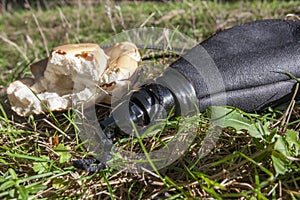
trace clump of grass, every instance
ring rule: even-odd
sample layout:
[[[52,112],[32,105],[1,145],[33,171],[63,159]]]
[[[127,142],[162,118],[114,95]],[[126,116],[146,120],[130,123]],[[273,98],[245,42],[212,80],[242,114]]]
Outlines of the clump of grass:
[[[234,109],[224,108],[230,117],[234,116],[237,120],[233,122],[229,120],[222,128],[222,132],[215,148],[206,156],[200,159],[198,155],[208,129],[207,116],[209,112],[203,113],[196,137],[185,155],[167,167],[153,172],[129,173],[108,168],[94,174],[74,169],[69,160],[77,158],[90,157],[78,135],[78,130],[74,121],[74,114],[70,111],[23,118],[17,116],[10,110],[6,95],[1,95],[0,104],[0,199],[16,198],[27,199],[50,198],[62,198],[133,199],[158,199],[201,198],[274,199],[278,198],[289,199],[296,199],[300,197],[299,178],[300,169],[299,156],[299,107],[296,103],[287,112],[277,109],[270,109],[262,113],[250,114]],[[2,56],[0,59],[1,89],[14,80],[31,75],[28,67],[29,63],[46,57],[48,49],[64,43],[91,42],[99,43],[110,36],[123,30],[144,26],[152,26],[178,29],[187,35],[200,41],[219,31],[237,24],[259,19],[272,18],[283,18],[290,13],[299,14],[300,3],[296,2],[262,1],[225,3],[207,2],[173,2],[157,3],[149,2],[141,4],[136,2],[88,4],[80,2],[69,5],[57,6],[58,4],[50,5],[44,10],[27,9],[21,10],[11,10],[1,14],[0,19],[1,42],[0,51]],[[155,144],[157,149],[167,134],[160,137],[133,143],[126,143],[124,149],[143,145],[150,151]]]

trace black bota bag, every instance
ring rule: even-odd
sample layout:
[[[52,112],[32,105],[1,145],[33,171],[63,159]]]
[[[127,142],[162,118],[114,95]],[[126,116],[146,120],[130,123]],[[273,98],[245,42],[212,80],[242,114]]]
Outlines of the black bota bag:
[[[233,27],[233,28],[218,33],[194,47],[176,61],[170,65],[163,75],[153,81],[153,83],[145,84],[135,91],[126,96],[129,98],[119,105],[110,119],[105,120],[101,124],[103,129],[109,128],[111,131],[116,126],[115,122],[124,129],[131,129],[129,118],[138,126],[142,126],[150,124],[156,120],[166,118],[171,110],[174,110],[175,115],[184,115],[193,112],[197,104],[198,110],[203,111],[209,106],[218,105],[227,105],[236,107],[248,112],[260,110],[268,106],[273,106],[286,102],[290,100],[294,92],[295,83],[298,81],[293,78],[300,77],[300,21],[286,20],[262,20]]]
[[[275,106],[289,101],[294,93],[297,80],[300,76],[300,21],[286,20],[263,20],[240,25],[218,33],[189,50],[186,54],[170,65],[162,75],[150,83],[144,85],[125,96],[124,101],[115,108],[110,117],[99,124],[109,140],[117,133],[124,132],[128,134],[132,133],[132,121],[136,127],[148,127],[157,121],[168,117],[173,110],[173,115],[187,115],[198,110],[202,112],[209,106],[218,105],[227,105],[236,107],[248,112],[258,111],[269,106]],[[91,168],[83,159],[74,163],[77,167],[93,171],[100,168]]]

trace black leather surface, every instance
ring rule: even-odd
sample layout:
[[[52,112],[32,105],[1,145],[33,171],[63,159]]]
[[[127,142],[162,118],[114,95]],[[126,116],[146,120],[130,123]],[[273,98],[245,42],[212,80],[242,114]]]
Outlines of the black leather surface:
[[[267,106],[278,104],[288,101],[294,92],[293,88],[297,82],[282,72],[287,72],[292,74],[297,77],[300,77],[300,21],[284,20],[263,20],[237,26],[219,33],[200,43],[202,47],[197,46],[190,50],[187,55],[192,55],[194,67],[186,60],[182,58],[175,62],[171,66],[183,74],[194,87],[196,91],[200,110],[203,111],[207,106],[211,105],[211,98],[214,98],[213,105],[223,105],[222,95],[226,94],[227,105],[235,106],[246,111],[250,111],[259,110]],[[214,62],[223,79],[217,81],[223,81],[225,87],[226,93],[220,88],[215,88],[209,91],[207,85],[204,80],[204,74],[200,74],[198,69],[202,67],[201,56],[195,56],[198,52],[202,55],[203,46]],[[195,63],[200,63],[195,68]]]

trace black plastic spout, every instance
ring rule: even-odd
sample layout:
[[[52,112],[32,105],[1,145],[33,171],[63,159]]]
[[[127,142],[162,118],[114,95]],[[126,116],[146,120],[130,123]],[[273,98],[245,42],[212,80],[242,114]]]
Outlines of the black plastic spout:
[[[139,89],[129,94],[131,96],[126,100],[124,101],[115,108],[113,112],[109,118],[105,120],[100,123],[101,128],[103,129],[108,138],[112,136],[116,131],[120,131],[130,133],[131,127],[131,122],[138,127],[143,127],[149,125],[153,121],[164,118],[169,115],[172,109],[178,108],[175,103],[176,99],[169,89],[165,87],[155,83],[152,83],[144,85]]]
[[[125,100],[116,107],[112,112],[109,118],[101,122],[100,125],[107,136],[109,138],[117,132],[120,134],[125,132],[128,135],[134,135],[133,131],[134,127],[138,129],[140,134],[142,134],[144,129],[151,125],[156,123],[169,117],[176,116],[194,111],[195,101],[196,96],[192,86],[184,77],[175,70],[169,68],[164,74],[152,82],[141,86],[140,88],[130,93],[124,98]]]

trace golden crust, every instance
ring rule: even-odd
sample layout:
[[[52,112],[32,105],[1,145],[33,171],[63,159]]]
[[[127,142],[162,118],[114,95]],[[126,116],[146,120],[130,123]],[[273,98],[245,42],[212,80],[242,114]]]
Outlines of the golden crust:
[[[78,44],[71,44],[63,45],[53,48],[52,52],[55,52],[61,54],[69,54],[67,53],[75,54],[79,54],[83,52],[87,52],[98,51],[96,50],[101,51],[99,45],[98,45],[94,43],[82,43]]]

